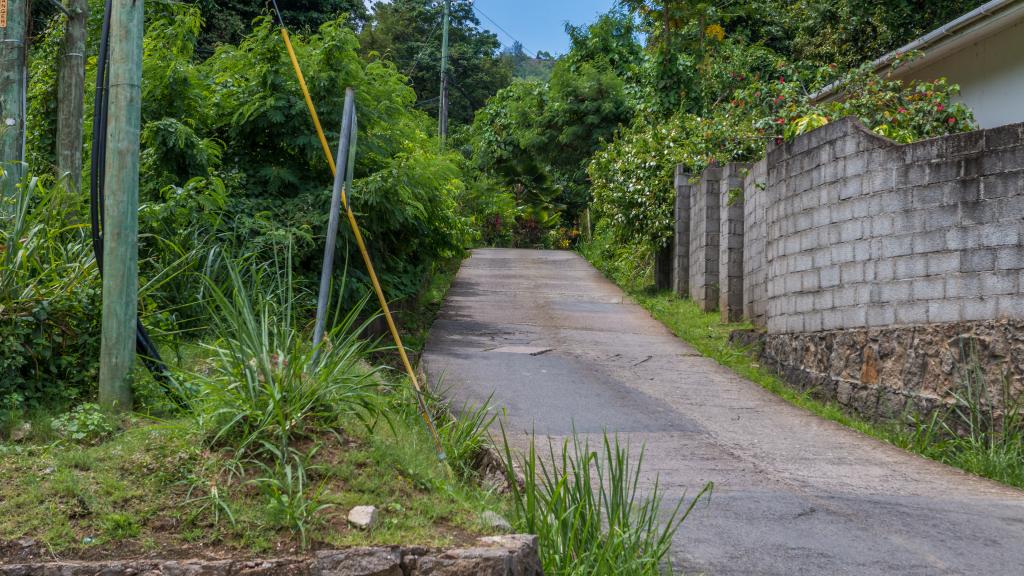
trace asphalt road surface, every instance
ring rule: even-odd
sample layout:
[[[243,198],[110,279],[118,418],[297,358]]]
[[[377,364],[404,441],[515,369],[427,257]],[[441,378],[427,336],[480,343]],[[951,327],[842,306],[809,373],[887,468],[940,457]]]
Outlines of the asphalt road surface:
[[[696,509],[675,538],[673,556],[687,574],[935,575],[940,574],[1024,575],[1024,493],[918,457],[798,409],[697,353],[650,316],[578,255],[564,251],[483,249],[464,262],[432,330],[423,359],[433,382],[441,378],[452,400],[480,403],[493,394],[494,405],[507,408],[506,426],[520,447],[532,430],[545,447],[547,436],[559,441],[575,429],[586,436],[615,431],[635,448],[645,445],[645,480],[658,476],[669,500],[696,493],[707,480],[716,482],[712,500]]]

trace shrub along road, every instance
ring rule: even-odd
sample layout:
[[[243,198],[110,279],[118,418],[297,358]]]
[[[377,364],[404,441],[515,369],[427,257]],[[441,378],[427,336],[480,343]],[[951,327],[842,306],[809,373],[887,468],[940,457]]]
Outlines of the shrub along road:
[[[606,429],[636,447],[646,445],[643,473],[648,483],[659,475],[668,507],[685,494],[694,495],[706,481],[716,482],[711,502],[700,504],[676,535],[674,556],[686,573],[735,574],[1013,574],[1024,565],[1024,493],[913,455],[795,407],[696,352],[652,318],[576,253],[561,251],[478,249],[464,262],[433,327],[423,358],[429,373],[456,402],[482,403],[493,394],[492,403],[507,410],[505,425],[512,443],[522,448],[532,430],[546,453],[547,436],[559,443],[575,429],[595,442]]]

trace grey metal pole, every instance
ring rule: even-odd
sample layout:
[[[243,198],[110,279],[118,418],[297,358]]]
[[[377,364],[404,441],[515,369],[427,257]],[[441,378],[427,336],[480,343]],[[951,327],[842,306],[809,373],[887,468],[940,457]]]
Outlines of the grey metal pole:
[[[331,281],[333,273],[333,261],[340,217],[341,195],[349,173],[350,145],[352,140],[355,111],[354,92],[352,88],[346,88],[339,148],[337,152],[336,168],[325,247],[313,340],[314,347],[319,345],[323,339],[329,302]],[[318,354],[318,350],[313,357],[314,363]]]

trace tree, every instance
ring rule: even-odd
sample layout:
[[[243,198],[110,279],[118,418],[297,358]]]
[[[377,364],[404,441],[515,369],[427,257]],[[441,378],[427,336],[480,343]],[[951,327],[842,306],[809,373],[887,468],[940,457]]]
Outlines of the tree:
[[[198,52],[205,54],[210,54],[217,44],[237,44],[253,29],[253,19],[269,13],[268,0],[197,0],[206,24],[199,42]],[[297,32],[315,32],[320,25],[343,14],[349,14],[348,22],[354,29],[358,29],[367,19],[368,13],[363,0],[278,0],[277,4],[281,10],[283,19],[290,30]]]
[[[373,8],[373,16],[363,29],[360,37],[363,54],[368,55],[377,54],[395,63],[400,71],[408,76],[423,110],[435,115],[438,107],[437,100],[440,89],[440,70],[442,5],[428,0],[395,0],[391,2],[377,2]],[[500,43],[496,35],[480,28],[470,0],[453,0],[451,4],[449,37],[450,93],[449,115],[452,122],[466,124],[471,122],[475,111],[483,106],[488,99],[512,81],[511,67],[499,55]]]

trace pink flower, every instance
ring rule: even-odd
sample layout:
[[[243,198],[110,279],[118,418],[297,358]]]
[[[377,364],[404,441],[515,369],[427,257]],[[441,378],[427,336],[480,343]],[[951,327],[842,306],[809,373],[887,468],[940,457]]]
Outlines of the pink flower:
[[[940,112],[944,110],[944,105],[940,103],[936,106],[936,110]]]
[[[775,122],[778,124],[785,124],[785,119],[781,117],[778,117]]]
[[[907,111],[907,109],[903,107],[901,107],[898,109],[898,113],[906,113]]]
[[[956,118],[951,116],[951,117],[948,118],[947,121],[949,124],[953,124],[956,123]]]

